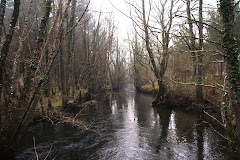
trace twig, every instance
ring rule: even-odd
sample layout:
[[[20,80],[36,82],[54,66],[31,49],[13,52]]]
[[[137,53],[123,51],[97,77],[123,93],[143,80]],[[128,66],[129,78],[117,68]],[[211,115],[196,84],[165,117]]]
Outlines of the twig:
[[[231,140],[224,136],[215,129],[211,124],[206,121],[201,121],[206,124],[207,124],[219,135],[224,139],[230,142],[235,142]]]
[[[201,125],[202,125],[203,122],[199,122],[201,123],[196,124],[191,128],[183,134],[180,136],[182,137],[189,133],[192,129],[197,127]]]
[[[81,16],[75,24],[76,25],[74,25],[68,30],[67,31],[64,36],[64,37],[76,27],[79,25],[83,17],[87,11],[90,4],[91,0],[89,0],[89,1],[86,7],[85,8],[85,9]]]
[[[52,148],[52,145],[47,155],[44,160],[46,160],[50,153]]]
[[[34,150],[36,157],[37,160],[39,159],[38,156],[35,144],[35,137],[33,135],[34,148]]]
[[[207,112],[204,110],[203,111],[204,113],[216,121],[222,126],[224,127],[224,126],[218,119],[211,115]]]
[[[214,29],[220,33],[221,33],[223,32],[216,27],[210,24],[203,22],[201,22],[195,19],[192,19],[192,21],[194,21],[196,23],[201,23]],[[188,19],[188,17],[180,15],[176,15],[176,17],[184,18]]]
[[[222,88],[216,87],[218,86],[210,85],[202,84],[190,83],[178,82],[170,78],[169,77],[170,81],[171,81],[175,83],[176,84],[188,85],[192,85],[196,86],[199,85],[200,86],[213,88],[217,89],[223,92],[227,92],[228,91],[224,89],[222,85],[218,84],[220,87],[222,87]]]
[[[211,124],[206,121],[203,121],[195,125],[190,129],[181,136],[183,136],[190,132],[192,129],[197,127],[203,124],[204,122],[204,124],[208,124],[214,131],[215,132],[224,139],[230,142],[235,142],[231,140],[226,137],[217,131]]]
[[[75,120],[80,113],[81,115],[82,111],[87,107],[85,107],[79,111],[74,117],[73,120]]]

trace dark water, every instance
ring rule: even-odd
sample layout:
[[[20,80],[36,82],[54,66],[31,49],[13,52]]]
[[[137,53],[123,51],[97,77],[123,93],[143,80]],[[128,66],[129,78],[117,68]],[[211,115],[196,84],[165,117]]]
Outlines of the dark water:
[[[75,129],[69,125],[65,124],[60,124],[53,127],[48,122],[43,122],[29,128],[22,140],[21,145],[17,153],[16,159],[34,159],[35,155],[33,144],[33,135],[36,140],[36,149],[39,159],[59,159],[64,160],[101,159],[126,160],[130,159],[137,160],[145,160],[158,159],[163,160],[174,159],[185,160],[205,159],[209,160],[216,159],[230,159],[229,152],[226,142],[215,133],[211,128],[205,127],[198,129],[193,126],[199,122],[192,113],[187,113],[181,110],[169,109],[163,106],[157,109],[151,107],[152,96],[136,93],[134,86],[130,84],[117,95],[112,95],[110,104],[93,107],[87,116],[89,122],[92,122],[95,127],[94,131],[83,131]]]

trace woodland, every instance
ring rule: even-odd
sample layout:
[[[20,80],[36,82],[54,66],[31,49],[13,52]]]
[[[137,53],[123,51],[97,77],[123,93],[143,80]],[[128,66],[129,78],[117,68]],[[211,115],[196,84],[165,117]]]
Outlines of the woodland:
[[[26,127],[34,121],[44,119],[55,123],[55,121],[63,121],[60,115],[66,110],[70,109],[76,105],[86,103],[96,104],[100,101],[107,101],[110,93],[116,92],[127,83],[133,83],[137,90],[153,95],[152,107],[159,107],[162,103],[170,106],[187,108],[197,112],[207,117],[220,128],[225,131],[223,136],[227,141],[237,158],[240,152],[240,52],[240,17],[239,13],[240,1],[234,0],[219,0],[216,7],[204,4],[202,0],[155,0],[125,1],[129,13],[124,13],[114,5],[113,7],[133,22],[129,26],[131,32],[126,40],[120,41],[117,33],[118,27],[115,22],[116,17],[111,13],[107,14],[93,11],[90,6],[95,0],[0,0],[0,11],[0,150],[7,153],[15,149],[17,142]]]

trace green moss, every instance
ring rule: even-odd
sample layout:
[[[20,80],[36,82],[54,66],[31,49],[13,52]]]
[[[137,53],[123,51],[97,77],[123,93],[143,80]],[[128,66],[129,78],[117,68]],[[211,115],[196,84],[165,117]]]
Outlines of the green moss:
[[[161,101],[160,98],[161,100],[161,96],[158,90],[157,94],[152,102],[152,105],[158,105],[162,102]]]
[[[111,90],[112,86],[110,85],[106,85],[105,88],[107,90]]]
[[[80,91],[76,92],[76,98],[78,96],[81,91],[81,97],[85,97],[83,96],[89,91],[86,89],[80,89]]]
[[[53,108],[54,107],[58,106],[62,106],[62,100],[60,99],[56,100],[53,100],[52,103]]]
[[[84,105],[93,105],[97,104],[97,101],[95,100],[90,100],[92,101],[87,101],[82,104]]]

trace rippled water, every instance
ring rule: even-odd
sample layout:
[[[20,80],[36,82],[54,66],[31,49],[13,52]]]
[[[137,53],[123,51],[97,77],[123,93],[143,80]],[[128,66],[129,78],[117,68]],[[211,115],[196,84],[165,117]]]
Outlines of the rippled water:
[[[192,127],[199,122],[192,113],[188,113],[184,111],[169,108],[162,106],[157,109],[151,107],[152,97],[148,95],[137,93],[133,85],[129,84],[126,88],[116,95],[111,96],[110,104],[101,105],[91,108],[89,115],[85,115],[89,122],[93,122],[99,128],[92,131],[80,131],[66,124],[60,124],[56,126],[51,126],[48,122],[43,122],[30,128],[22,138],[21,145],[16,157],[18,159],[33,159],[36,155],[34,151],[32,136],[36,137],[36,150],[39,158],[70,160],[95,159],[100,159],[104,160],[109,159],[126,160],[130,159],[142,160],[161,159],[159,160],[177,159],[182,160],[187,159],[230,159],[229,151],[226,142],[221,139],[211,128],[205,127],[200,128]]]

